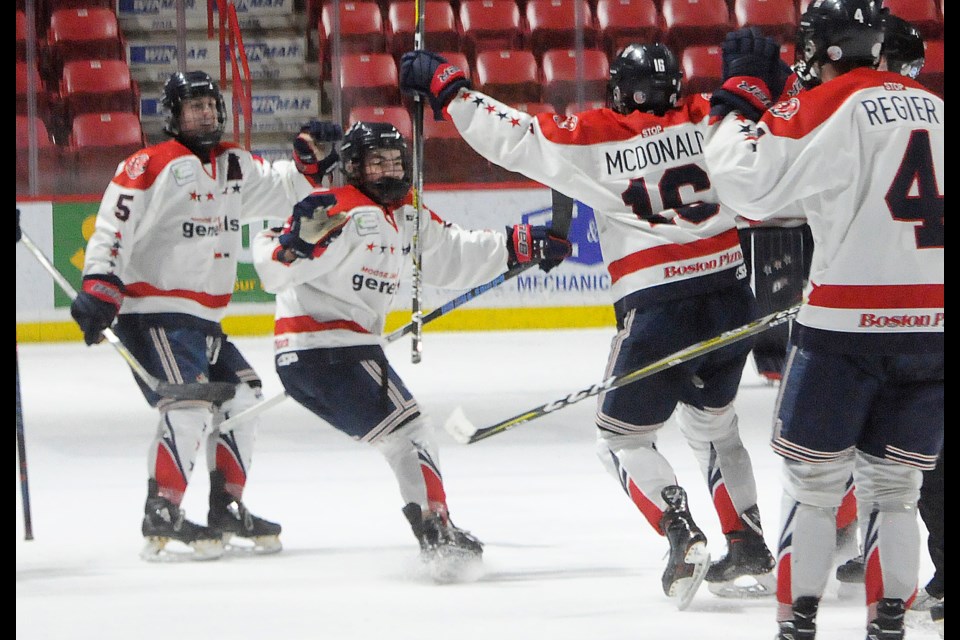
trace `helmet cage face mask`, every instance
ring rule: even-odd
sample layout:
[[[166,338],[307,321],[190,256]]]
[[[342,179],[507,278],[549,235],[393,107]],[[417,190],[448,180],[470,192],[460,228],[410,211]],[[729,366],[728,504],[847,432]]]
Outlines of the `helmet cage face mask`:
[[[882,13],[878,0],[814,0],[801,17],[797,33],[796,50],[796,59],[800,66],[796,71],[799,77],[806,82],[814,82],[821,77],[821,67],[826,64],[838,64],[847,69],[862,66],[877,68],[883,40]]]
[[[340,147],[341,169],[347,182],[358,189],[380,205],[386,205],[397,202],[406,196],[412,187],[411,161],[406,142],[398,130],[390,123],[368,122],[356,122],[345,134]],[[367,179],[364,170],[365,161],[372,153],[384,149],[399,149],[403,168],[403,177],[383,176],[371,181]]]
[[[226,109],[224,100],[218,85],[208,73],[198,71],[177,72],[170,76],[164,86],[161,104],[167,115],[164,132],[177,140],[195,152],[206,153],[220,143],[226,122]],[[210,131],[192,131],[188,133],[183,131],[181,119],[183,103],[189,99],[208,96],[215,98],[217,113],[217,127]]]
[[[659,44],[626,46],[615,58],[610,67],[610,75],[607,87],[607,101],[610,108],[619,114],[627,115],[635,111],[651,112],[657,115],[662,115],[676,106],[680,98],[682,83],[682,73],[675,55],[666,46]]]

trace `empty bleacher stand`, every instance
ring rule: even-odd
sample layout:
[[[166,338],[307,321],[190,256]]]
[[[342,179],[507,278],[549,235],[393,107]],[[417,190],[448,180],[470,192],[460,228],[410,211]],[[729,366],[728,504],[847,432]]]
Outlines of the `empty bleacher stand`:
[[[459,51],[461,47],[456,15],[451,4],[446,0],[427,0],[424,4],[424,40],[431,51]],[[415,2],[411,0],[395,0],[389,4],[387,11],[387,20],[385,28],[387,50],[398,60],[403,53],[414,49],[415,15]]]
[[[883,5],[893,14],[912,24],[921,34],[925,40],[942,38],[944,32],[942,15],[935,0],[884,0]]]
[[[578,70],[577,51],[570,49],[551,49],[544,53],[541,67],[542,87],[542,100],[554,105],[555,111],[560,111],[571,102],[604,100],[606,96],[606,88],[609,77],[609,63],[605,52],[600,50],[583,50],[582,64]]]
[[[60,175],[65,167],[62,149],[54,144],[42,119],[38,117],[32,118],[26,115],[16,115],[16,195],[30,195],[29,172],[30,163],[29,130],[31,122],[35,125],[37,160],[37,193],[66,193],[61,187],[66,186]]]
[[[43,119],[45,123],[50,124],[52,115],[51,106],[55,99],[55,94],[52,95],[45,82],[41,76],[36,65],[30,65],[25,61],[16,61],[15,66],[15,86],[16,90],[15,105],[15,112],[19,115],[27,115],[30,92],[29,82],[32,76],[33,92],[36,101],[37,115]]]
[[[722,78],[722,48],[717,45],[697,45],[684,48],[681,57],[681,64],[683,72],[683,90],[684,94],[709,93],[720,87]]]
[[[598,35],[590,5],[586,0],[527,0],[525,14],[528,38],[524,47],[532,51],[538,62],[542,60],[543,54],[547,49],[577,48],[577,26],[581,27],[583,48],[594,48],[598,47]]]
[[[74,116],[84,113],[124,111],[139,114],[139,90],[136,82],[132,80],[127,62],[121,60],[72,60],[64,64],[59,90],[65,127],[69,129]]]
[[[659,40],[662,28],[660,13],[654,0],[597,0],[595,9],[601,44],[609,59],[630,43],[651,43]]]
[[[399,85],[397,64],[392,56],[386,53],[374,53],[372,54],[346,54],[341,57],[340,80],[342,98],[346,112],[356,106],[369,106],[400,105]]]
[[[485,51],[478,54],[476,59],[474,85],[478,89],[503,102],[509,103],[522,102],[541,102],[541,89],[538,66],[533,53],[527,50],[501,50],[497,51]]]
[[[369,54],[385,52],[386,36],[384,30],[383,18],[380,5],[372,0],[359,0],[336,3],[323,3],[318,29],[319,41],[319,60],[321,72],[324,78],[331,78],[331,39],[334,32],[334,6],[339,6],[339,45],[341,54],[351,54],[364,53]]]
[[[101,193],[108,183],[113,177],[120,162],[147,144],[137,115],[129,112],[82,113],[73,119],[68,149],[74,167],[75,193]]]
[[[759,28],[764,34],[773,37],[781,44],[795,41],[798,18],[796,6],[794,0],[734,0],[733,11],[737,28],[750,26]]]
[[[70,60],[109,59],[125,59],[125,42],[120,32],[117,17],[112,9],[101,7],[55,9],[52,13],[47,31],[46,52],[46,70],[48,79],[52,81],[60,78],[65,63]]]
[[[523,45],[523,28],[522,15],[517,4],[512,0],[461,0],[459,10],[460,27],[462,31],[462,39],[461,50],[465,53],[472,64],[474,64],[478,53],[483,51],[521,49]]]
[[[661,11],[665,31],[664,39],[678,56],[686,46],[701,45],[714,45],[722,43],[726,34],[735,27],[725,0],[662,0]]]
[[[424,182],[431,183],[477,182],[485,181],[490,171],[490,163],[481,156],[461,137],[454,124],[449,121],[436,121],[427,114],[423,122]]]

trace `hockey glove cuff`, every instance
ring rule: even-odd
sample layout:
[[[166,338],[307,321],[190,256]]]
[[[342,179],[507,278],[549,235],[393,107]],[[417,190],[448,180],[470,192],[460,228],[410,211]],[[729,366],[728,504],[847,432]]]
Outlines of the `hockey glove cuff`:
[[[403,54],[400,64],[400,88],[404,93],[424,96],[429,100],[434,113],[435,120],[440,121],[444,119],[443,112],[462,87],[471,88],[471,83],[461,68],[448,62],[445,58],[427,50],[418,50]]]
[[[763,80],[753,77],[734,77],[727,80],[720,89],[713,92],[710,101],[711,106],[710,113],[711,117],[723,118],[732,111],[737,110],[745,117],[755,122],[759,120],[763,113],[773,104],[768,87]]]
[[[70,309],[71,315],[84,333],[84,341],[88,346],[99,343],[103,339],[101,332],[112,324],[121,306],[124,296],[122,292],[123,284],[116,276],[105,274],[103,275],[90,275],[83,278],[82,289],[72,303]]]

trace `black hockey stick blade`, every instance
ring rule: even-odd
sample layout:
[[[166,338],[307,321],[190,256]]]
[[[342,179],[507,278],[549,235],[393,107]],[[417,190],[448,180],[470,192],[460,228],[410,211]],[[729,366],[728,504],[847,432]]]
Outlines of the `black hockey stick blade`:
[[[102,330],[103,337],[112,345],[140,379],[153,391],[161,396],[181,400],[198,400],[221,403],[230,399],[235,395],[236,387],[233,383],[219,382],[176,384],[162,381],[149,373],[127,348],[110,328]],[[78,296],[77,292],[67,279],[60,273],[49,259],[20,227],[18,218],[18,242],[22,243],[38,261],[67,295],[73,300]]]
[[[612,376],[601,382],[557,400],[544,404],[488,427],[478,428],[470,422],[462,412],[454,412],[443,426],[455,439],[466,444],[471,444],[544,416],[606,391],[626,385],[759,333],[788,321],[798,314],[800,304],[768,315],[752,322],[690,346],[654,362],[624,374]]]

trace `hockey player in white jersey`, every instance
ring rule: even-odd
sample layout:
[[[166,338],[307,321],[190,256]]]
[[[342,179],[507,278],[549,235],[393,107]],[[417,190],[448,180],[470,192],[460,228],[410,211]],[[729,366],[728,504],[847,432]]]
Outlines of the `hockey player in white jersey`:
[[[425,284],[454,289],[467,288],[489,281],[516,263],[535,261],[548,271],[570,253],[570,242],[552,236],[544,226],[517,225],[504,231],[465,229],[445,221],[426,209],[418,231],[412,197],[411,161],[404,138],[392,124],[375,122],[356,122],[345,135],[339,150],[346,186],[316,191],[296,205],[285,227],[260,232],[253,242],[254,262],[266,290],[276,293],[275,332],[276,368],[284,388],[291,397],[332,426],[359,441],[374,445],[385,457],[397,478],[406,516],[435,580],[454,580],[470,574],[483,552],[479,539],[455,526],[450,516],[432,426],[384,354],[384,326],[405,270],[414,233],[419,231],[422,254],[422,277]]]
[[[234,289],[243,225],[290,206],[309,193],[322,177],[317,143],[306,133],[295,143],[299,161],[267,163],[234,144],[221,142],[227,115],[221,90],[208,74],[198,71],[172,73],[164,87],[162,103],[167,113],[165,131],[172,139],[135,152],[124,161],[105,191],[86,250],[82,289],[70,308],[89,346],[103,340],[101,332],[116,320],[115,333],[149,373],[170,383],[221,382],[237,385],[234,398],[222,403],[205,400],[180,400],[157,395],[137,379],[148,403],[159,410],[160,421],[147,455],[148,490],[141,530],[146,542],[142,555],[145,560],[172,558],[177,552],[196,560],[222,556],[226,540],[259,552],[280,551],[280,525],[252,515],[241,500],[251,464],[257,419],[242,420],[228,431],[220,432],[217,425],[231,415],[259,402],[261,379],[224,333],[220,324]],[[181,507],[198,451],[205,436],[210,485],[207,527],[187,520]],[[315,122],[308,129],[321,138],[337,138],[340,127]]]
[[[778,556],[778,639],[814,639],[817,612],[832,566],[836,512],[852,472],[865,540],[868,640],[898,640],[904,637],[904,612],[917,592],[920,542],[916,508],[923,471],[933,469],[943,441],[944,177],[943,100],[906,75],[877,69],[883,38],[881,6],[876,0],[815,0],[800,19],[796,49],[804,70],[823,84],[771,106],[770,75],[750,74],[726,77],[723,89],[713,93],[714,115],[725,118],[706,145],[708,164],[721,197],[748,219],[763,220],[800,209],[810,226],[815,241],[811,269],[778,399],[772,446],[783,458],[784,488]],[[737,47],[725,47],[724,58],[756,55],[760,48],[741,35]],[[755,69],[771,69],[755,59]]]
[[[605,376],[622,374],[756,319],[756,303],[747,278],[733,211],[717,199],[701,151],[708,127],[709,102],[701,95],[681,96],[681,71],[675,54],[661,43],[626,46],[611,63],[607,107],[565,116],[550,114],[528,115],[473,89],[461,70],[430,51],[406,52],[401,61],[401,89],[428,97],[438,118],[449,117],[467,142],[488,160],[553,188],[594,208],[604,262],[611,278],[618,332],[613,341]],[[733,403],[752,341],[746,340],[624,387],[601,393],[596,419],[599,457],[658,535],[668,538],[671,553],[662,577],[662,588],[682,609],[688,606],[705,576],[712,591],[722,596],[772,595],[774,561],[763,538],[751,458],[741,442]],[[728,544],[728,554],[711,566],[706,537],[694,521],[672,466],[656,447],[658,432],[677,410],[682,433],[696,454]]]

